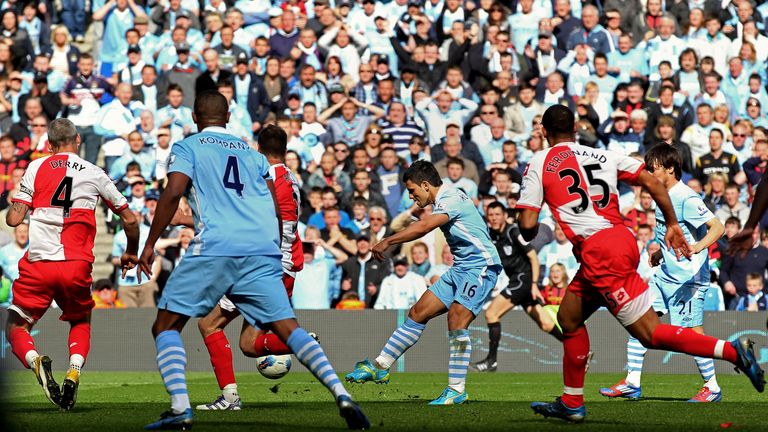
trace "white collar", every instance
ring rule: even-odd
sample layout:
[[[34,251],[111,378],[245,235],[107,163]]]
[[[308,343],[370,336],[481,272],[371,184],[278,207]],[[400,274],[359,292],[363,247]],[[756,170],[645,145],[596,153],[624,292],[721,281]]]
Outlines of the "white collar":
[[[202,132],[219,133],[226,134],[228,133],[226,129],[218,126],[208,126],[202,130]]]

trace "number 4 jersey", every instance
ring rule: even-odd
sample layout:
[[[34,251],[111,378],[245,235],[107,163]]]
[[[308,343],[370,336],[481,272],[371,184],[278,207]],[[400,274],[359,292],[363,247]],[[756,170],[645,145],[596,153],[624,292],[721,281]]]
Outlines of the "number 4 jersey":
[[[525,170],[520,199],[517,204],[517,208],[539,210],[544,202],[548,205],[553,215],[574,247],[574,251],[577,255],[582,242],[599,231],[622,224],[622,219],[619,209],[617,184],[619,180],[634,183],[644,166],[642,162],[615,152],[587,147],[572,143],[561,143],[551,148],[536,153]]]
[[[127,207],[127,200],[117,189],[103,170],[71,153],[60,153],[32,161],[22,179],[19,191],[11,201],[28,205],[31,210],[29,233],[28,261],[32,262],[44,260],[49,261],[70,261],[81,260],[94,262],[93,250],[96,227],[95,213],[99,198],[103,198],[108,206],[115,212],[121,211]]]

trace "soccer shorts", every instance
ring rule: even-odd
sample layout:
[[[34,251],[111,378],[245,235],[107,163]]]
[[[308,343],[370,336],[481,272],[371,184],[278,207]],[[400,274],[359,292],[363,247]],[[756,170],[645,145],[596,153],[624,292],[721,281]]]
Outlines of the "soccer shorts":
[[[649,289],[654,293],[656,297],[652,308],[657,312],[663,315],[669,313],[671,324],[683,327],[690,328],[703,325],[704,310],[703,309],[709,287],[708,285],[692,283],[687,283],[681,286],[669,285],[655,276],[651,279]]]
[[[282,277],[283,272],[279,256],[220,257],[216,256],[186,256],[172,273],[158,303],[158,308],[193,317],[202,317],[211,311],[225,294],[249,324],[260,329],[266,324],[295,317],[285,290],[275,288],[283,286]]]
[[[528,273],[518,273],[509,276],[510,280],[508,286],[500,291],[500,295],[511,302],[512,304],[521,306],[524,308],[538,304],[538,302],[532,298],[532,275]]]
[[[30,262],[26,255],[19,261],[19,277],[13,284],[13,297],[12,304],[9,309],[14,310],[32,325],[43,316],[54,300],[62,311],[61,321],[75,321],[85,318],[95,305],[94,301],[91,296],[92,273],[92,264],[87,261],[42,261]]]
[[[449,309],[454,302],[461,304],[476,315],[481,311],[484,304],[493,290],[502,267],[496,266],[468,269],[459,269],[454,266],[441,276],[429,289]]]
[[[284,272],[282,278],[285,289],[289,299],[292,297],[292,293],[295,281],[294,277]],[[233,312],[237,310],[233,302],[225,296],[220,299],[218,305],[224,310],[228,312]]]
[[[596,233],[583,242],[580,249],[580,269],[569,285],[568,290],[583,299],[595,309],[600,306],[606,306],[624,327],[631,325],[650,309],[653,301],[653,296],[647,285],[636,271],[639,263],[639,253],[636,241],[631,232],[625,226],[615,226]]]

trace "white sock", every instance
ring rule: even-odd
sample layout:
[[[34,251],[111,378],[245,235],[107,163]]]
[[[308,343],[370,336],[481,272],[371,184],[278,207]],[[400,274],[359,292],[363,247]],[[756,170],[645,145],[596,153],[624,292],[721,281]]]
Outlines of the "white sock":
[[[711,392],[715,393],[719,393],[721,390],[717,382],[716,376],[713,376],[710,380],[705,383],[705,387],[707,387]]]
[[[173,411],[177,414],[183,413],[186,409],[190,407],[190,403],[188,393],[181,394],[171,394],[171,407]]]
[[[69,367],[70,369],[74,369],[80,372],[85,360],[83,356],[79,354],[74,354],[70,356],[70,362]]]
[[[642,372],[640,371],[629,371],[625,380],[627,384],[631,385],[635,387],[640,387],[641,377]]]
[[[222,393],[226,402],[233,403],[239,399],[239,395],[237,389],[237,384],[228,384],[222,389]]]
[[[35,361],[39,356],[38,352],[34,350],[29,350],[25,356],[25,360],[30,368],[34,368],[34,363]]]

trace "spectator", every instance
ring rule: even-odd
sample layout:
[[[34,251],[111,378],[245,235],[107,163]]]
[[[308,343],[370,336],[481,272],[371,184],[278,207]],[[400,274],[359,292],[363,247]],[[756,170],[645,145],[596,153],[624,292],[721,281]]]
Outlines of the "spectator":
[[[331,274],[336,266],[347,259],[347,255],[335,248],[329,247],[322,241],[318,240],[317,243],[306,241],[302,242],[304,258],[304,266],[301,272],[297,273],[292,296],[292,301],[294,309],[329,309],[335,293],[331,285]],[[316,257],[317,250],[316,245],[320,247],[322,251],[329,251],[335,254],[334,257],[328,257],[323,253],[320,257]]]
[[[693,124],[694,118],[693,109],[687,101],[679,105],[674,105],[674,96],[675,90],[673,86],[666,85],[662,85],[659,91],[659,97],[657,103],[648,106],[648,130],[655,131],[657,123],[662,116],[670,116],[674,121],[676,136],[681,137],[686,128]]]
[[[316,171],[308,178],[306,188],[330,186],[337,194],[350,193],[352,190],[351,182],[348,174],[342,170],[342,167],[338,166],[337,160],[332,153],[325,153],[321,158],[320,169]]]
[[[570,280],[574,277],[579,267],[579,264],[573,255],[572,250],[572,245],[567,239],[560,225],[556,225],[554,232],[555,236],[555,240],[541,248],[538,252],[539,261],[542,266],[542,274],[544,278],[548,278],[550,270],[554,264],[559,263],[565,267],[567,279]]]
[[[380,163],[376,171],[378,176],[381,181],[381,194],[386,202],[386,206],[390,215],[394,215],[399,213],[400,199],[404,190],[402,177],[404,173],[404,169],[400,164],[396,153],[393,148],[389,147],[381,151]]]
[[[127,307],[122,300],[117,298],[118,293],[109,279],[100,279],[94,283],[92,291],[92,298],[95,304],[94,309],[122,309]]]
[[[641,152],[643,150],[640,136],[632,131],[629,126],[629,117],[623,110],[615,110],[611,115],[611,120],[601,126],[598,131],[598,135],[603,145],[609,150],[623,154],[628,155]]]
[[[166,94],[168,104],[157,111],[157,122],[161,128],[170,128],[171,134],[171,143],[178,142],[191,133],[196,128],[192,119],[192,111],[188,106],[183,105],[184,97],[184,91],[180,85],[172,84],[167,87]]]
[[[383,207],[373,206],[368,209],[368,219],[370,226],[361,232],[361,234],[369,236],[372,246],[374,246],[386,237],[390,236],[394,233],[388,223],[388,218],[386,209]],[[399,253],[400,248],[396,246],[390,250],[395,254]]]
[[[524,83],[520,86],[518,98],[518,102],[512,105],[504,114],[504,120],[506,127],[511,133],[513,140],[517,142],[521,142],[530,136],[532,129],[532,121],[535,116],[539,115],[543,115],[545,108],[542,104],[535,100],[535,89],[531,86]]]
[[[709,104],[702,104],[697,106],[696,113],[697,122],[686,128],[681,137],[681,141],[689,146],[691,150],[693,160],[696,161],[702,156],[710,151],[710,131],[716,127],[722,131],[721,125],[716,125],[713,121],[714,110]]]
[[[709,136],[710,152],[700,157],[695,166],[695,176],[700,182],[706,183],[710,174],[717,172],[724,174],[727,178],[728,183],[736,182],[738,184],[742,184],[746,181],[746,177],[741,171],[737,156],[723,151],[723,145],[724,135],[722,130],[713,128],[710,132]]]
[[[462,155],[462,144],[459,137],[449,137],[441,147],[446,157],[434,163],[434,165],[441,177],[447,177],[447,158],[460,158],[464,164],[464,176],[477,184],[479,180],[478,170],[476,164]]]
[[[425,277],[430,273],[432,265],[429,259],[429,251],[428,246],[424,243],[418,241],[412,244],[410,252],[410,259],[411,263],[409,267],[409,271],[419,275]]]
[[[103,137],[104,143],[102,147],[106,160],[106,168],[109,170],[113,161],[122,155],[126,149],[126,143],[129,133],[135,131],[137,120],[134,114],[135,101],[133,107],[131,102],[132,90],[131,84],[127,83],[119,83],[115,92],[115,99],[101,107],[97,114],[98,119],[93,130],[99,135]]]
[[[321,230],[321,238],[330,246],[336,246],[349,256],[354,256],[357,252],[357,246],[354,240],[355,236],[354,232],[348,228],[341,226],[341,219],[338,207],[326,208],[323,212],[323,219],[326,227]]]
[[[394,101],[390,105],[385,119],[381,120],[382,133],[392,136],[398,155],[403,156],[407,154],[409,145],[414,137],[424,138],[424,131],[413,121],[408,119],[406,107],[402,102]]]
[[[367,308],[371,308],[376,304],[382,282],[390,272],[389,262],[381,262],[373,258],[371,252],[371,243],[370,238],[367,234],[362,234],[356,239],[357,253],[351,257],[341,266],[343,271],[341,289],[341,296],[350,291],[357,293],[359,299],[364,299]]]
[[[128,271],[124,277],[120,277],[118,281],[118,296],[127,308],[146,307],[155,307],[155,294],[159,288],[156,281],[160,271],[159,267],[161,260],[156,260],[153,267],[152,275],[149,279],[139,282],[138,273],[138,267]],[[124,231],[122,230],[115,235],[112,253],[112,263],[116,266],[120,266],[120,258],[127,248],[127,239]],[[149,234],[149,227],[144,224],[140,224],[140,236],[139,247],[143,249],[144,245]],[[140,211],[134,210],[135,215],[140,221],[142,218]]]
[[[407,258],[403,257],[396,257],[393,262],[394,270],[393,274],[386,276],[381,283],[380,292],[374,306],[375,309],[393,309],[402,310],[409,309],[421,296],[427,289],[426,282],[424,277],[416,273],[409,271]]]
[[[195,94],[199,94],[204,91],[209,90],[216,90],[218,84],[227,81],[232,81],[233,73],[220,67],[219,56],[218,52],[212,48],[208,48],[203,53],[203,58],[206,67],[206,71],[202,73],[196,78],[195,87]]]
[[[117,157],[111,165],[109,173],[110,177],[115,181],[122,179],[125,174],[127,166],[130,162],[137,162],[140,167],[142,177],[146,179],[154,178],[156,164],[157,162],[156,155],[146,147],[141,135],[138,131],[132,131],[127,136],[128,145],[123,155]]]
[[[561,305],[568,283],[568,278],[565,265],[559,263],[555,263],[550,267],[547,282],[540,291],[546,305]]]
[[[377,206],[386,208],[387,206],[384,198],[380,192],[372,189],[371,184],[371,177],[369,172],[363,169],[355,171],[352,176],[352,180],[353,190],[344,194],[341,201],[346,206],[345,210],[351,214],[352,212],[352,204],[356,198],[363,198],[369,207]]]
[[[464,163],[462,159],[450,157],[446,159],[446,166],[447,176],[442,179],[443,183],[461,190],[471,199],[477,204],[479,203],[478,196],[478,188],[476,183],[464,177]]]
[[[105,76],[111,76],[113,71],[112,65],[121,61],[127,49],[127,43],[124,36],[126,31],[134,26],[134,16],[146,16],[145,12],[135,2],[135,0],[108,0],[104,5],[97,10],[93,11],[92,19],[95,21],[104,21],[104,37],[101,42],[102,43],[100,52],[101,66],[101,74]]]
[[[437,92],[434,98],[427,97],[418,102],[415,106],[416,111],[422,116],[429,132],[429,140],[430,146],[436,146],[445,136],[445,131],[448,125],[455,122],[462,128],[470,119],[478,107],[477,103],[471,100],[464,98],[455,98],[451,93],[446,90],[442,90]],[[459,107],[456,109],[453,108],[455,102]]]
[[[23,256],[27,253],[29,241],[29,226],[26,222],[14,227],[13,236],[13,241],[0,248],[0,267],[3,277],[13,283],[19,276],[19,269],[18,265]]]
[[[15,154],[15,144],[13,138],[7,135],[0,137],[0,177],[2,188],[0,191],[0,210],[7,208],[10,197],[10,193],[16,186],[12,178],[13,173],[15,169],[25,167],[26,163],[18,160]]]
[[[747,293],[744,295],[739,297],[736,305],[735,310],[740,311],[763,311],[768,310],[768,299],[765,295],[764,288],[764,279],[762,274],[758,273],[751,273],[747,275],[746,281]]]
[[[583,7],[581,17],[581,24],[578,28],[578,31],[572,31],[568,37],[566,46],[568,50],[573,50],[577,45],[584,44],[588,45],[594,52],[598,52],[606,54],[614,50],[612,39],[610,35],[599,22],[599,10],[594,6],[588,5]]]
[[[327,125],[327,133],[320,139],[327,143],[343,142],[351,147],[361,142],[368,130],[374,120],[383,116],[384,111],[379,108],[372,105],[365,105],[353,98],[342,98],[340,102],[331,107],[319,117],[326,118],[330,115],[329,111],[334,112],[341,109],[341,116],[329,119]],[[358,115],[358,108],[363,108],[373,113],[373,116],[367,115]]]
[[[760,244],[757,229],[753,235],[754,247],[744,255],[734,255],[726,253],[722,257],[722,263],[720,271],[720,282],[723,289],[727,309],[731,310],[735,309],[739,302],[739,298],[749,295],[747,288],[747,276],[751,273],[756,273],[762,276],[768,268],[768,249]]]
[[[725,204],[720,207],[715,214],[724,224],[730,217],[736,217],[740,221],[742,226],[745,224],[749,216],[749,207],[740,201],[739,200],[740,191],[738,185],[731,183],[726,186],[724,195],[725,199]]]
[[[141,70],[141,80],[140,84],[132,86],[132,94],[131,99],[141,103],[148,110],[152,113],[156,113],[160,105],[161,97],[157,84],[157,72],[154,66],[150,65],[145,65]]]

